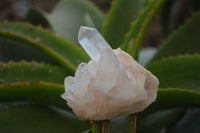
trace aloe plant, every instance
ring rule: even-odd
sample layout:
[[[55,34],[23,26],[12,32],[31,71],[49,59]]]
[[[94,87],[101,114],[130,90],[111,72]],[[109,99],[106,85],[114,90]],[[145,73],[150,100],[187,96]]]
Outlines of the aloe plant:
[[[60,133],[65,132],[74,133],[78,132],[91,133],[103,133],[107,132],[120,133],[132,133],[136,131],[138,133],[157,133],[161,132],[170,133],[199,133],[200,111],[200,54],[200,36],[200,14],[198,2],[194,0],[190,0],[191,6],[195,11],[192,16],[182,25],[177,29],[169,32],[169,17],[167,14],[174,2],[165,0],[114,0],[107,16],[94,5],[91,1],[76,0],[61,0],[49,14],[41,9],[30,9],[26,15],[25,20],[36,25],[40,24],[41,26],[35,26],[27,23],[4,22],[0,23],[0,113],[0,133],[17,132],[58,132]],[[136,59],[136,60],[146,53],[140,52],[140,46],[149,27],[154,17],[161,10],[163,31],[166,37],[162,44],[157,50],[154,56],[148,62],[145,67],[159,78],[160,84],[156,101],[143,111],[134,115],[122,116],[110,121],[80,121],[60,96],[64,91],[63,81],[66,76],[73,75],[78,65],[82,62],[87,62],[91,59],[79,46],[77,39],[78,28],[83,25],[97,28],[113,48],[120,47],[131,55]],[[41,27],[50,28],[53,32],[49,31]]]

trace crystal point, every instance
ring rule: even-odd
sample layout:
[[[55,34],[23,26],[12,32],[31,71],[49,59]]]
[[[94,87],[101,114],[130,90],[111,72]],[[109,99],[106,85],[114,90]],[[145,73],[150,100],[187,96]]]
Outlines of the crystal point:
[[[101,35],[95,28],[85,27],[86,26],[81,26],[78,34],[78,38],[79,42],[83,48],[92,59],[99,57],[103,51],[107,49],[111,49],[110,45],[106,42],[106,41]]]

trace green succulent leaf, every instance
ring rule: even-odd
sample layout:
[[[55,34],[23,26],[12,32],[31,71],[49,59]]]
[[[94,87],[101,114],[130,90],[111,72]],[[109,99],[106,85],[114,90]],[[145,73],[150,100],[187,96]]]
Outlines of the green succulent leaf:
[[[26,132],[33,133],[42,133],[46,132],[51,133],[67,133],[65,132],[73,133],[77,133],[85,130],[89,128],[89,124],[85,122],[78,120],[74,115],[69,112],[63,111],[62,110],[60,111],[57,109],[34,104],[30,104],[26,103],[24,104],[10,104],[8,108],[0,111],[0,132],[3,133],[13,132],[18,133],[28,133]],[[62,112],[62,114],[59,112]]]
[[[69,109],[65,100],[61,98],[61,94],[65,93],[64,92],[64,86],[53,83],[47,83],[40,81],[36,82],[31,82],[33,83],[23,82],[11,84],[6,84],[0,85],[0,102],[8,102],[25,101],[32,102],[40,104],[54,105],[55,106],[69,110],[71,109]]]
[[[149,115],[145,118],[141,120],[138,120],[137,133],[145,133],[149,132],[154,133],[160,133],[162,129],[170,127],[172,124],[173,123],[177,122],[185,112],[185,110],[180,108],[173,108],[175,109],[164,110],[158,111]]]
[[[195,13],[192,18],[187,21],[182,27],[181,25],[177,31],[176,31],[171,35],[168,38],[161,46],[158,51],[153,58],[152,61],[157,60],[163,57],[173,56],[179,54],[184,54],[188,53],[189,54],[196,53],[200,53],[200,44],[199,46],[200,38],[199,36],[200,32],[200,11],[196,13]]]
[[[137,16],[139,11],[142,9],[144,2],[143,0],[114,0],[112,4],[112,6],[109,12],[107,19],[103,28],[102,33],[104,37],[108,42],[111,46],[111,47],[116,48],[120,46],[120,45],[124,40],[125,35],[130,27],[131,26],[131,22],[136,19]]]
[[[26,14],[25,19],[27,21],[31,23],[32,24],[36,25],[40,25],[45,28],[51,27],[47,17],[45,16],[47,15],[46,12],[41,9],[31,8],[30,8]]]
[[[148,115],[148,114],[153,113],[160,110],[169,109],[180,107],[186,107],[184,108],[191,107],[195,107],[200,106],[200,94],[199,92],[185,89],[169,88],[167,89],[159,89],[157,93],[157,97],[156,101],[151,104],[148,108],[143,111],[144,112],[139,113],[139,116],[141,119]]]
[[[185,117],[181,119],[180,120],[180,121],[175,124],[174,125],[173,127],[169,128],[167,132],[165,133],[199,133],[200,131],[199,122],[200,124],[200,108],[193,108],[189,109],[185,114]]]
[[[51,49],[46,46],[41,45],[38,43],[26,38],[23,36],[15,34],[10,32],[6,32],[0,31],[0,60],[4,62],[8,62],[9,60],[18,61],[25,60],[30,61],[35,60],[41,62],[45,62],[53,64],[57,64],[63,67],[67,73],[68,74],[73,74],[75,71],[75,67],[71,64],[64,58],[55,52]]]
[[[157,76],[160,82],[160,87],[165,88],[172,87],[176,88],[177,87],[182,89],[185,88],[192,90],[194,90],[199,91],[199,87],[200,83],[199,84],[200,79],[199,77],[200,73],[199,69],[200,65],[200,57],[197,53],[196,55],[182,55],[175,57],[171,57],[162,59],[154,62],[148,66],[146,67],[156,76]],[[195,102],[195,100],[194,100],[193,103],[187,104],[187,102],[179,101],[184,105],[190,105],[192,106]],[[188,102],[189,98],[187,96],[183,96]],[[174,96],[175,94],[177,98],[182,96],[174,93]],[[179,100],[175,99],[172,99],[174,100],[173,102],[177,102]],[[186,116],[183,116],[182,119],[185,119]],[[174,126],[174,123],[170,123],[173,124],[170,126]],[[192,99],[196,99],[195,96]],[[171,100],[171,98],[173,97],[169,96]],[[170,99],[166,97],[164,97],[167,99]],[[174,104],[172,102],[170,104]],[[173,112],[174,111],[170,112],[173,113]],[[159,106],[161,105],[156,105]]]
[[[136,129],[138,133],[145,133],[148,131],[154,133],[161,131],[161,129],[170,127],[178,121],[179,121],[184,114],[185,110],[187,110],[183,108],[195,107],[199,107],[200,105],[200,93],[198,92],[185,89],[170,88],[166,89],[158,89],[157,94],[157,98],[155,102],[154,102],[147,108],[144,111],[137,113],[137,129]]]
[[[4,64],[0,63],[0,86],[1,84],[10,83],[15,83],[23,81],[32,82],[41,81],[58,83],[59,84],[63,84],[64,81],[63,81],[66,75],[65,71],[55,66],[52,66],[48,64],[32,62],[27,62],[21,61],[23,62],[14,63],[16,62],[10,62],[6,64]]]
[[[19,36],[15,34],[0,31],[0,52],[1,50],[0,59],[1,61],[6,62],[11,61],[9,60],[18,61],[23,60],[23,59],[28,61],[35,60],[40,62],[43,61],[48,62],[52,64],[56,64],[56,62],[51,59],[51,58],[46,55],[47,52],[40,52],[40,49],[45,49],[45,48],[41,46],[36,43],[34,43],[27,39],[21,36]]]
[[[155,133],[161,131],[161,129],[170,127],[178,121],[179,121],[182,116],[184,115],[185,111],[186,110],[181,108],[195,107],[200,106],[200,93],[193,91],[185,89],[169,88],[167,89],[158,89],[156,102],[154,102],[147,108],[144,111],[137,113],[137,129],[136,129],[138,133],[143,133],[150,132]],[[123,123],[124,122],[128,121],[125,119],[125,121],[123,119]]]
[[[33,24],[40,24],[44,26],[45,27],[49,26],[58,34],[63,36],[68,40],[78,45],[78,33],[80,26],[85,26],[94,27],[98,29],[100,32],[102,24],[105,18],[103,14],[94,4],[87,0],[62,0],[56,5],[51,13],[47,13],[41,9],[32,8],[27,12],[26,16],[26,20],[32,23]]]
[[[87,0],[62,0],[56,5],[51,13],[47,16],[51,24],[54,31],[58,34],[63,36],[68,40],[76,43],[77,45],[78,43],[78,39],[77,41],[78,35],[78,33],[80,26],[89,26],[97,28],[99,30],[101,30],[101,27],[104,20],[104,16],[102,12],[89,1]]]
[[[199,91],[200,83],[200,55],[196,54],[198,55],[185,55],[174,57],[165,58],[158,61],[156,61],[151,64],[147,66],[148,71],[149,70],[159,79],[160,83],[159,87],[164,88],[172,87],[173,88],[185,88]]]
[[[121,47],[121,48],[129,53],[136,59],[138,58],[138,54],[139,48],[141,44],[147,30],[151,22],[156,14],[159,10],[164,4],[167,1],[165,0],[153,0],[148,3],[148,4],[141,12],[138,17],[135,21],[131,26]]]
[[[63,38],[57,36],[51,33],[50,32],[39,27],[32,26],[28,24],[24,24],[12,23],[5,22],[0,24],[0,30],[7,32],[15,33],[15,34],[23,36],[28,39],[43,46],[47,47],[58,55],[62,56],[67,61],[76,66],[81,62],[86,62],[90,59],[88,55],[81,49],[72,43],[71,43],[67,41]]]

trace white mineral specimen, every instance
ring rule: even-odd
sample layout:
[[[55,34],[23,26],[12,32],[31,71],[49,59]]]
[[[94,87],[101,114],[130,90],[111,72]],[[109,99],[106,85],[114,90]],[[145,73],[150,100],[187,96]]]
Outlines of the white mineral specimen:
[[[65,93],[61,96],[67,100],[68,104],[73,110],[78,117],[82,120],[101,120],[112,119],[118,116],[126,114],[130,114],[144,110],[148,106],[156,99],[157,95],[157,90],[159,83],[158,79],[134,60],[130,55],[120,49],[112,50],[108,44],[98,32],[96,29],[84,27],[81,27],[79,34],[79,41],[83,47],[92,59],[89,63],[81,63],[78,67],[74,77],[66,77],[65,82]]]

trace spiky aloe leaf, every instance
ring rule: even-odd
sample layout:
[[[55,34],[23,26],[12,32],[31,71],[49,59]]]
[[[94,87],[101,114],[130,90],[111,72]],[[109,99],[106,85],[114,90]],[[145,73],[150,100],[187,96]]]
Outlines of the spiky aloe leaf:
[[[32,82],[41,81],[58,83],[59,84],[63,84],[64,81],[63,81],[66,75],[65,71],[60,68],[56,67],[57,66],[52,66],[48,64],[32,62],[27,62],[23,61],[21,62],[10,62],[6,64],[0,63],[0,86],[1,84],[10,83],[15,83],[23,81]]]
[[[51,108],[39,105],[26,103],[24,104],[1,104],[2,106],[6,106],[9,108],[2,110],[0,110],[0,132],[3,133],[13,132],[18,133],[28,133],[26,132],[33,133],[41,133],[45,132],[52,133],[67,133],[65,132],[73,133],[80,132],[85,130],[89,128],[89,124],[86,122],[81,121],[77,119],[74,115],[69,112],[63,111],[64,110],[59,110],[55,108]]]
[[[63,0],[59,2],[58,2],[56,6],[54,8],[50,14],[49,12],[49,14],[44,11],[40,9],[30,9],[27,13],[26,18],[29,22],[39,24],[37,23],[43,24],[44,21],[47,21],[49,24],[57,34],[64,36],[66,39],[75,43],[78,45],[78,41],[77,40],[78,36],[77,34],[80,26],[88,26],[98,28],[96,29],[101,30],[101,27],[104,20],[104,16],[103,14],[94,4],[87,0],[81,1],[83,0]],[[36,20],[36,19],[41,17],[42,18],[43,22],[42,20]]]
[[[187,54],[185,53],[192,54],[196,52],[196,53],[200,53],[200,46],[199,44],[200,40],[199,36],[200,32],[200,11],[196,13],[195,13],[192,18],[187,21],[182,27],[181,25],[177,31],[176,31],[171,35],[168,38],[161,46],[158,51],[153,58],[152,61],[158,60],[162,58],[163,57],[173,56],[179,54]]]
[[[160,86],[158,87],[165,88],[171,87],[176,88],[185,88],[199,91],[200,81],[200,55],[196,54],[198,55],[182,55],[175,57],[171,57],[162,59],[154,62],[148,66],[147,65],[147,69],[151,71],[159,80],[160,82]]]
[[[49,22],[47,17],[46,16],[46,12],[41,9],[31,8],[30,8],[26,14],[25,19],[27,21],[35,25],[40,25],[45,28],[51,27],[50,26],[50,22]]]
[[[124,40],[125,35],[130,27],[132,21],[136,19],[139,11],[142,9],[144,2],[143,0],[114,0],[113,2],[106,21],[103,28],[102,33],[104,37],[113,48],[116,48],[120,46],[120,45]]]
[[[147,132],[147,130],[154,133],[154,131],[159,132],[161,129],[170,127],[178,121],[179,121],[182,116],[183,116],[185,111],[182,107],[184,108],[191,107],[200,107],[200,93],[198,92],[185,89],[169,88],[167,89],[158,89],[156,102],[154,102],[142,112],[137,113],[137,126],[136,131],[139,133]],[[127,118],[123,119],[122,118],[122,122],[128,122]],[[127,131],[127,129],[126,129],[122,129],[120,130]],[[120,127],[123,128],[128,128],[126,127]]]
[[[159,89],[157,93],[158,93],[156,101],[151,104],[148,108],[143,111],[144,112],[139,113],[140,117],[143,118],[149,114],[160,110],[169,109],[180,107],[193,107],[200,106],[200,94],[199,92],[185,89],[169,88],[167,89]]]
[[[11,23],[5,22],[0,24],[0,30],[7,32],[16,33],[14,34],[20,35],[34,42],[38,43],[42,46],[48,47],[50,49],[58,55],[62,56],[66,60],[75,66],[76,66],[81,62],[86,62],[90,59],[88,55],[81,49],[72,43],[68,42],[68,41],[61,37],[59,37],[50,32],[46,30],[41,28],[42,27],[37,27],[27,24]]]
[[[141,44],[145,34],[152,20],[161,7],[163,6],[166,1],[167,0],[153,0],[148,3],[148,4],[141,12],[138,17],[135,21],[131,26],[130,30],[129,30],[123,43],[121,47],[123,50],[128,51],[136,60],[138,57],[138,52],[140,45]]]
[[[182,89],[185,88],[192,90],[200,91],[199,90],[199,70],[200,62],[199,64],[200,58],[200,57],[197,53],[196,55],[185,55],[174,57],[165,58],[154,62],[148,66],[147,67],[151,72],[157,76],[160,82],[160,87],[166,88],[171,87],[178,87]],[[181,103],[186,105],[187,103],[188,102],[183,102]],[[179,97],[179,95],[175,93],[173,94]],[[174,102],[179,101],[176,99],[174,99]],[[183,97],[186,98],[188,101],[188,97],[186,96]],[[192,105],[193,103],[191,103],[187,105]],[[186,116],[183,116],[183,120],[185,117]],[[166,97],[165,97],[166,99],[168,98]],[[193,97],[194,99],[196,98],[194,97]],[[159,106],[161,105],[156,105]]]
[[[40,62],[44,62],[44,61],[52,64],[56,64],[64,68],[67,73],[69,74],[73,74],[76,68],[63,57],[46,46],[41,45],[38,43],[29,39],[24,37],[25,36],[18,35],[10,32],[6,32],[0,31],[0,52],[1,52],[0,56],[0,60],[4,62],[8,62],[10,60],[18,61],[25,60],[30,61],[35,60]]]
[[[61,94],[64,93],[64,86],[53,83],[47,83],[40,81],[38,82],[29,83],[27,82],[23,82],[10,84],[6,84],[0,85],[0,102],[8,102],[25,101],[32,102],[40,104],[54,105],[55,106],[66,109],[69,109],[67,105],[65,100],[61,98]]]

